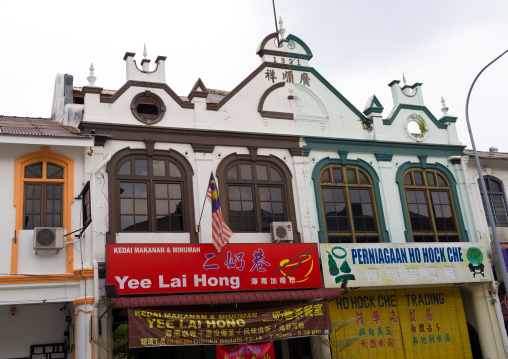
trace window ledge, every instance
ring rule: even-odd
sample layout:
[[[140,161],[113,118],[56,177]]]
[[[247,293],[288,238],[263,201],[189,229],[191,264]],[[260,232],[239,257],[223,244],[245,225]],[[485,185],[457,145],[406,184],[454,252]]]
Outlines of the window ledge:
[[[235,232],[233,236],[231,237],[230,242],[231,243],[272,243],[272,238],[270,233],[241,233]]]
[[[131,233],[116,233],[116,243],[119,244],[142,243],[154,244],[169,243],[190,243],[190,233],[156,233],[136,232]]]

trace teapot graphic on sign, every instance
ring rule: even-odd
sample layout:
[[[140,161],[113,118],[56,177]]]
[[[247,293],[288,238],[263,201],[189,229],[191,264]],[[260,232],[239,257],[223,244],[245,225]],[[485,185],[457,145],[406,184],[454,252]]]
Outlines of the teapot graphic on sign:
[[[483,255],[482,251],[477,247],[471,247],[466,251],[466,256],[469,262],[470,262],[468,266],[474,277],[478,274],[482,275],[483,277],[485,276],[484,272]]]

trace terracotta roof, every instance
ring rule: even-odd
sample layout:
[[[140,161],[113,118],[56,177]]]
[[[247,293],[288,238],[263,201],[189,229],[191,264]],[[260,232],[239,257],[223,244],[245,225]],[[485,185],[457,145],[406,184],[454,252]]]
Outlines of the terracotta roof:
[[[477,151],[478,155],[479,158],[488,159],[508,159],[508,153],[504,152],[499,152],[481,151]],[[474,153],[473,150],[466,149],[462,152],[466,155],[471,156],[469,157],[474,157]]]
[[[215,104],[219,103],[222,98],[218,99],[206,97],[208,98],[205,99],[207,104]],[[185,96],[178,96],[185,102],[190,103],[190,100]],[[210,96],[209,94],[208,96]]]
[[[85,136],[81,135],[74,129],[48,118],[34,118],[24,117],[4,116],[0,116],[0,135],[11,135],[26,136],[47,137],[72,138],[92,138],[89,136]]]
[[[115,94],[116,92],[116,90],[112,90],[102,89],[101,94],[103,95],[107,95],[111,96]],[[81,92],[82,91],[82,87],[79,87],[73,86],[73,90]]]
[[[211,89],[209,88],[207,89],[209,94],[215,95],[223,97],[227,96],[230,92],[230,91],[219,90],[217,89]]]
[[[122,308],[145,307],[168,306],[191,305],[201,305],[220,304],[241,303],[264,302],[280,301],[327,298],[336,298],[341,296],[341,291],[338,289],[316,289],[312,290],[276,291],[244,292],[237,292],[219,293],[201,294],[169,295],[138,297],[121,297],[113,299],[114,307],[118,309]]]

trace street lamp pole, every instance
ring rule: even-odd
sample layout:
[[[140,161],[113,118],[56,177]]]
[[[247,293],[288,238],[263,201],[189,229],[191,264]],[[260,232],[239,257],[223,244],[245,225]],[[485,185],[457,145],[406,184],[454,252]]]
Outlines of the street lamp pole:
[[[500,268],[502,280],[506,287],[508,284],[508,274],[505,265],[504,257],[503,256],[498,235],[486,189],[483,175],[471,128],[469,117],[469,102],[472,90],[479,76],[491,65],[508,52],[507,50],[493,60],[482,69],[475,78],[470,88],[467,96],[465,112],[466,114],[466,121],[472,146],[475,160],[479,177],[480,186],[485,205],[485,208],[487,212],[487,220],[492,232]],[[506,338],[506,329],[500,325],[501,337]],[[503,339],[505,346],[505,355],[508,349],[506,343]]]

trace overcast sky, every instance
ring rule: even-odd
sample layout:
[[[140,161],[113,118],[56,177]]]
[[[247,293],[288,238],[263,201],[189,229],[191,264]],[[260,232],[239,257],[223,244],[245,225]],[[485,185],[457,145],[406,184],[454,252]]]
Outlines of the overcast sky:
[[[59,73],[73,74],[75,86],[86,86],[90,63],[95,64],[96,85],[116,91],[125,81],[124,52],[135,52],[138,63],[142,58],[143,46],[145,42],[152,64],[158,55],[167,56],[166,75],[168,85],[179,95],[187,95],[199,76],[208,88],[231,90],[259,65],[260,59],[255,53],[260,41],[275,29],[272,0],[106,1],[19,1],[3,2],[0,26],[1,65],[0,70],[0,115],[50,117],[55,75]],[[388,83],[405,75],[409,85],[421,81],[425,104],[437,118],[442,117],[440,96],[445,98],[450,115],[456,116],[460,141],[471,148],[465,120],[465,100],[473,79],[482,68],[508,48],[508,0],[315,0],[276,0],[277,15],[283,18],[286,35],[293,34],[305,41],[315,55],[309,63],[355,106],[362,111],[368,98],[374,93],[385,108],[383,116],[387,116],[393,105]],[[508,152],[507,129],[508,53],[485,71],[476,84],[470,102],[470,118],[477,148],[486,151],[491,146],[497,146],[500,151]]]

